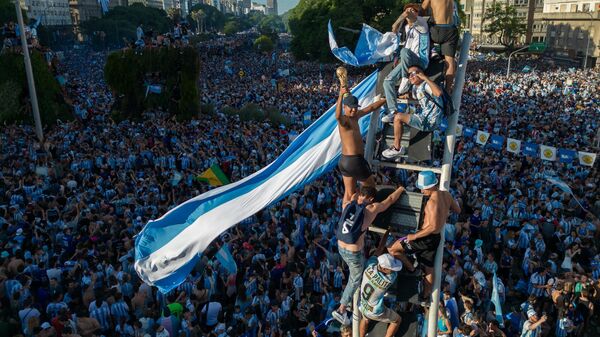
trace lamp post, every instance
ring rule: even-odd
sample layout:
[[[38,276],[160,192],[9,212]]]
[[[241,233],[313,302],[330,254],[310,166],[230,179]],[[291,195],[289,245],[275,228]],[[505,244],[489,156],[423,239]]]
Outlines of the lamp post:
[[[510,73],[510,71],[511,57],[516,53],[520,51],[528,48],[529,46],[530,45],[523,47],[514,51],[510,54],[509,55],[507,68],[507,72],[506,76],[508,77]]]
[[[588,35],[584,61],[583,68],[586,69],[587,67],[588,53],[590,41],[591,40],[592,24],[593,17],[592,13],[588,12],[584,12],[584,14],[586,14],[590,16],[590,22],[588,30]]]
[[[39,141],[42,142],[44,138],[40,115],[34,78],[26,36],[25,27],[19,0],[15,0],[15,5],[16,13],[19,26],[20,35],[27,79],[31,104],[34,118],[36,134]]]

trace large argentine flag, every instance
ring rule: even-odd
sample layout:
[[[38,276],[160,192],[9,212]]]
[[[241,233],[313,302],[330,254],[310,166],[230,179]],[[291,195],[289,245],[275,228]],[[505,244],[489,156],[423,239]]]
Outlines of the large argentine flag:
[[[187,201],[171,210],[160,218],[149,222],[138,235],[135,242],[135,268],[142,281],[155,286],[166,293],[183,282],[207,246],[224,231],[269,205],[276,202],[331,170],[336,165],[341,153],[341,143],[333,106],[296,138],[290,145],[275,161],[252,175],[234,183],[217,188]],[[359,100],[362,108],[374,101],[377,72],[374,72],[361,82],[352,92]],[[370,116],[365,116],[360,121],[361,131],[364,137],[368,128]]]
[[[331,51],[339,60],[347,64],[358,67],[359,66],[369,65],[384,61],[390,61],[394,53],[399,46],[399,38],[397,34],[390,32],[384,34],[369,26],[364,24],[357,44],[354,53],[346,47],[338,47],[332,27],[331,21],[328,22],[328,37]]]

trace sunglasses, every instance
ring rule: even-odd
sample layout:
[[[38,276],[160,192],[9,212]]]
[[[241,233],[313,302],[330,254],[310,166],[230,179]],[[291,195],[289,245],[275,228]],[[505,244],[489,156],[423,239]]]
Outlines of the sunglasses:
[[[418,72],[416,71],[411,72],[409,73],[409,77],[412,77],[417,76]]]

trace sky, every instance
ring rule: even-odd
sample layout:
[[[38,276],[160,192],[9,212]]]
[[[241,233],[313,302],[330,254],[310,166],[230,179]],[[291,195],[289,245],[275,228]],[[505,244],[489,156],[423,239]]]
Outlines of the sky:
[[[278,11],[280,15],[283,14],[294,7],[298,4],[299,0],[278,0]]]

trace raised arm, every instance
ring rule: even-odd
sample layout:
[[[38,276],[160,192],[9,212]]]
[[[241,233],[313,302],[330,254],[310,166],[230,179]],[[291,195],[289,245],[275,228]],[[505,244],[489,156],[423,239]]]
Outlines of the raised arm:
[[[433,95],[437,97],[441,97],[443,93],[442,89],[434,82],[427,76],[422,72],[418,72],[417,75],[418,77],[427,83],[431,90]]]
[[[371,104],[364,109],[360,110],[358,114],[358,116],[359,118],[364,116],[380,108],[386,103],[386,99],[384,98],[382,98],[377,101]]]
[[[421,10],[422,8],[423,12],[425,12],[430,9],[430,0],[424,0],[421,5]]]
[[[340,120],[342,116],[342,101],[345,91],[345,89],[344,88],[340,88],[339,96],[336,105],[336,112],[335,117],[336,115],[336,120],[340,121]]]
[[[393,24],[392,27],[392,32],[394,33],[398,33],[400,27],[403,21],[406,19],[407,15],[407,11],[404,11]]]
[[[377,213],[381,213],[385,211],[397,201],[405,190],[404,186],[400,186],[382,202],[373,204],[374,208],[374,213],[379,214]]]

